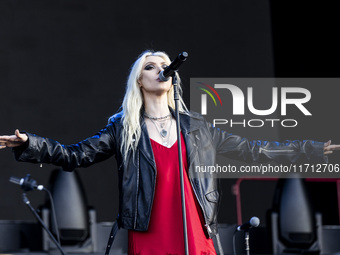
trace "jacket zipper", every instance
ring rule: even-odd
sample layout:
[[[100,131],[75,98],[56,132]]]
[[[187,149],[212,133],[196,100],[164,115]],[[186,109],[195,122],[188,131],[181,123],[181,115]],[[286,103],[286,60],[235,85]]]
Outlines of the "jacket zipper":
[[[139,156],[138,158],[138,172],[137,177],[138,177],[137,181],[137,185],[136,202],[135,218],[134,223],[134,229],[136,228],[136,224],[138,211],[138,198],[139,182]],[[151,203],[151,208],[153,207],[154,197],[155,195],[155,191],[157,179],[157,170],[154,168],[153,168],[155,172],[154,183],[153,195]],[[149,219],[148,226],[150,221],[150,216]]]
[[[211,233],[212,235],[212,231],[209,225],[207,224],[205,224],[205,228],[206,227],[210,237]]]
[[[138,166],[137,170],[138,168],[137,175],[137,181],[136,186],[137,184],[136,195],[136,200],[135,207],[136,205],[135,214],[134,225],[134,229],[136,229],[137,220],[138,206],[138,200],[139,184],[139,164],[140,166],[139,161],[139,155],[138,157]]]

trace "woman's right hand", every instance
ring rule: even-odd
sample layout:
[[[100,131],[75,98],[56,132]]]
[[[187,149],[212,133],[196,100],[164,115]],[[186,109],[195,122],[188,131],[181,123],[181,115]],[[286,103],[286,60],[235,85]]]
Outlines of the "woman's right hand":
[[[17,128],[14,135],[8,135],[10,136],[4,135],[5,136],[0,136],[0,149],[17,147],[22,145],[28,140],[28,136],[26,134],[22,133],[21,134]]]

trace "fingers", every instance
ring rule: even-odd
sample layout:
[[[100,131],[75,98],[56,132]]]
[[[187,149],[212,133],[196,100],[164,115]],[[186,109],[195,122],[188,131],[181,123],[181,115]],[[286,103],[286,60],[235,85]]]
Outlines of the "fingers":
[[[0,149],[3,149],[7,147],[6,145],[8,140],[10,139],[10,136],[0,136]]]
[[[13,136],[3,135],[5,136],[0,136],[0,143],[3,142],[5,142],[13,138]]]
[[[26,142],[28,138],[26,134],[19,133],[21,132],[17,129],[16,128],[15,133],[16,137],[20,139],[21,141]]]
[[[20,133],[18,129],[15,130],[15,134],[19,139],[20,137]]]
[[[9,141],[15,140],[19,140],[17,139],[18,137],[21,141],[23,137],[24,139],[25,134],[20,134],[19,130],[17,128],[14,133],[16,135],[12,136],[14,135],[4,135],[0,136],[0,141],[0,145],[2,145],[1,143],[5,143]]]
[[[2,149],[6,148],[6,142],[2,141],[0,141],[0,149]]]
[[[325,152],[326,151],[329,151],[340,150],[340,145],[330,145],[326,147],[324,147]]]
[[[15,147],[19,146],[23,144],[28,140],[28,136],[27,135],[23,133],[23,135],[17,128],[14,133],[15,133],[15,135],[6,136],[8,135],[3,136],[0,136],[0,149]]]
[[[324,153],[325,155],[332,154],[334,150],[340,150],[340,145],[331,145],[331,140],[330,140],[324,144]]]

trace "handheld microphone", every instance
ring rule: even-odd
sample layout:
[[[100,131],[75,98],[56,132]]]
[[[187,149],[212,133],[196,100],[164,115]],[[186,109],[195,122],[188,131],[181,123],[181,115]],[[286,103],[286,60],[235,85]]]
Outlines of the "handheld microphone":
[[[257,217],[252,217],[249,221],[237,227],[237,231],[246,230],[247,232],[250,228],[259,226],[260,222],[259,218]]]
[[[10,177],[9,181],[15,184],[20,185],[23,190],[26,191],[30,191],[35,189],[42,190],[44,189],[43,185],[37,185],[37,181],[31,178],[30,174],[27,174],[24,178],[20,178],[12,176]]]
[[[170,76],[172,76],[179,68],[181,64],[185,61],[188,56],[188,53],[186,52],[182,52],[177,56],[175,60],[173,60],[169,66],[162,71],[161,71],[159,75],[159,79],[164,82],[169,80]]]

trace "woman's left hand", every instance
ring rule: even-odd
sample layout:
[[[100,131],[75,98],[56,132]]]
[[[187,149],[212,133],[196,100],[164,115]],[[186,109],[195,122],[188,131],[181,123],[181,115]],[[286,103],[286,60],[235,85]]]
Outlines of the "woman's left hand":
[[[324,144],[324,154],[326,155],[328,154],[332,154],[334,150],[340,150],[340,145],[331,145],[331,140],[330,140]]]

